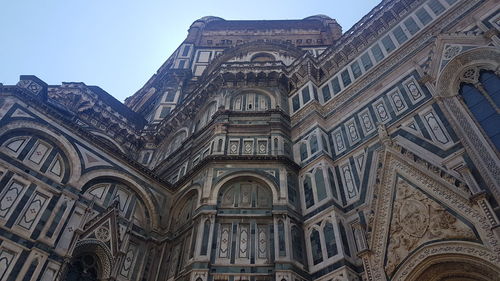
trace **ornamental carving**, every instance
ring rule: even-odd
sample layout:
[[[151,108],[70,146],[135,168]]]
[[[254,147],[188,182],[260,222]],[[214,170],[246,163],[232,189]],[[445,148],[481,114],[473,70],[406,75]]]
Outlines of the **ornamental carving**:
[[[468,240],[473,242],[466,242],[478,247],[487,248],[497,260],[500,255],[500,245],[498,239],[492,230],[490,222],[479,211],[479,206],[468,199],[469,193],[465,191],[463,187],[458,187],[448,179],[453,178],[442,170],[428,163],[394,143],[379,151],[379,162],[376,174],[376,183],[373,190],[375,196],[370,208],[374,212],[367,216],[368,225],[367,237],[369,241],[369,250],[362,253],[363,262],[368,280],[387,280],[388,276],[395,280],[401,269],[409,262],[413,262],[415,254],[423,248],[435,245],[444,241],[463,243]],[[410,226],[410,223],[401,223],[402,220],[411,220],[424,226]],[[402,204],[410,199],[421,203],[414,202]],[[416,207],[426,207],[415,212]],[[410,207],[414,210],[401,210]]]
[[[105,242],[109,241],[111,236],[110,233],[109,229],[103,226],[101,226],[95,230],[95,235],[98,240]]]
[[[476,239],[473,231],[462,221],[453,215],[446,209],[412,185],[402,177],[397,179],[395,191],[395,200],[392,212],[392,218],[390,224],[389,241],[386,254],[387,258],[385,269],[388,275],[392,275],[397,266],[411,252],[425,243],[433,240],[444,239],[459,239],[472,240]]]

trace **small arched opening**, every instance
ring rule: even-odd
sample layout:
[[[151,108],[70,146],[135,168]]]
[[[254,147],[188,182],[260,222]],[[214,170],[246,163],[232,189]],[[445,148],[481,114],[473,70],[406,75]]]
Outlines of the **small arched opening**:
[[[96,242],[88,241],[82,241],[77,246],[73,252],[73,256],[67,265],[65,277],[61,280],[74,280],[93,281],[106,280],[109,278],[110,270],[110,258],[105,247]]]
[[[251,62],[261,62],[276,61],[276,59],[272,54],[266,53],[258,53],[254,55],[253,55],[251,59]]]

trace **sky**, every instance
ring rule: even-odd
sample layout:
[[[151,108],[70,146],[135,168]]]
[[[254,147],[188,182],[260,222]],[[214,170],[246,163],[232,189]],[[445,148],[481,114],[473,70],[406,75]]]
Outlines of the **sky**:
[[[345,32],[381,1],[379,0],[225,0],[161,0],[42,0],[0,0],[0,83],[11,85],[18,83],[19,75],[35,75],[50,85],[57,85],[63,82],[83,82],[88,85],[97,85],[121,101],[141,88],[185,38],[189,27],[195,20],[208,15],[221,17],[228,20],[272,19],[299,19],[318,14],[325,14],[337,20]]]

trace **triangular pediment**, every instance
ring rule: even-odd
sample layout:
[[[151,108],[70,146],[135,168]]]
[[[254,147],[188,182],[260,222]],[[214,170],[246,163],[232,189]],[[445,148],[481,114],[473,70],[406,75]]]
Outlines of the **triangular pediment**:
[[[473,226],[462,217],[431,197],[425,193],[417,186],[401,175],[397,175],[394,188],[394,201],[392,207],[388,239],[384,265],[386,273],[391,276],[399,264],[413,251],[426,243],[434,241],[455,239],[481,242],[480,241]]]
[[[109,207],[107,211],[100,215],[98,215],[89,221],[85,224],[82,232],[80,235],[79,240],[94,239],[99,241],[105,244],[109,249],[114,257],[119,250],[119,248],[122,240],[121,239],[119,226],[117,222],[118,218],[118,212],[117,207],[118,206],[114,205]]]
[[[25,118],[29,118],[34,119],[33,115],[27,112],[20,108],[18,108],[12,113],[11,117]]]
[[[441,72],[448,63],[455,57],[471,49],[487,45],[488,43],[481,32],[456,32],[458,33],[439,34],[436,38],[433,46],[429,53],[428,58],[424,66],[424,72],[430,77],[438,77]]]
[[[406,262],[408,258],[423,247],[427,247],[445,241],[465,242],[480,246],[498,248],[489,224],[477,204],[470,200],[471,194],[466,185],[445,171],[425,161],[416,155],[394,143],[387,143],[378,158],[380,162],[377,166],[377,183],[374,188],[371,208],[372,212],[368,219],[368,230],[369,252],[368,257],[370,266],[373,271],[373,280],[386,280],[398,271],[398,266]]]

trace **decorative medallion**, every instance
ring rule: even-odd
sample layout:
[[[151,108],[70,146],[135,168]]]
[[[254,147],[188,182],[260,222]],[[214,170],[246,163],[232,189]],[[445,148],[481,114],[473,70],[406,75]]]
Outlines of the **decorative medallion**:
[[[95,230],[95,235],[97,239],[103,242],[106,242],[110,240],[110,233],[109,229],[103,226],[101,226]]]
[[[412,236],[418,237],[422,237],[427,229],[429,222],[429,212],[428,207],[418,200],[411,200],[404,201],[399,210],[399,223],[401,226],[403,231]]]

